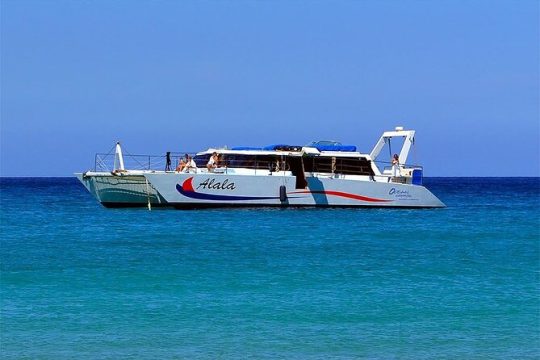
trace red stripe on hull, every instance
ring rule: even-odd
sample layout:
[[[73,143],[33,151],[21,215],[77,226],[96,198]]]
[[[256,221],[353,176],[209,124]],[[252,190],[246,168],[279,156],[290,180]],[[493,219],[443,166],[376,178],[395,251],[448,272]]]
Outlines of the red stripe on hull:
[[[291,193],[297,194],[301,193],[302,194],[319,194],[330,195],[347,198],[357,200],[368,202],[390,202],[394,200],[388,200],[368,197],[354,194],[337,191],[330,191],[326,190],[328,191],[296,191]]]

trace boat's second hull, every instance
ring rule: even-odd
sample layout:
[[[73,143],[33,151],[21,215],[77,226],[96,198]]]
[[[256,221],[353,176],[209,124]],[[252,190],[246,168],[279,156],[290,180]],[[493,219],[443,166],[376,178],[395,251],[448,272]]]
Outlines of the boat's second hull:
[[[76,174],[77,177],[86,188],[103,206],[111,208],[118,207],[147,207],[149,202],[154,207],[167,205],[166,201],[160,196],[153,186],[148,183],[143,174],[124,175],[115,175],[108,173],[88,174]]]
[[[390,207],[421,208],[444,207],[444,204],[425,187],[416,185],[342,179],[330,177],[306,177],[307,187],[297,189],[295,176],[272,176],[212,174],[194,174],[161,173],[144,175],[162,197],[171,205],[180,208],[239,206],[316,206],[343,207]]]

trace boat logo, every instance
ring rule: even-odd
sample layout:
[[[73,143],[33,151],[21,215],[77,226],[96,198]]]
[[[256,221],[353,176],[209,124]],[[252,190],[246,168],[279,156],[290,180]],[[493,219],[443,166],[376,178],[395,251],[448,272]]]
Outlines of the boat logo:
[[[279,199],[279,196],[253,196],[231,195],[226,195],[200,192],[195,191],[200,188],[203,190],[234,190],[236,187],[234,182],[230,182],[226,179],[222,181],[218,181],[208,178],[197,186],[197,189],[194,189],[193,184],[194,177],[189,177],[188,179],[184,180],[182,184],[176,184],[176,190],[181,194],[186,197],[203,200],[222,201],[241,201],[258,200]]]
[[[211,190],[228,190],[232,191],[236,189],[235,183],[227,179],[221,181],[217,181],[211,178],[207,178],[195,188],[193,184],[194,177],[189,177],[181,183],[176,184],[176,190],[182,195],[189,198],[204,200],[221,201],[239,201],[262,200],[280,200],[279,196],[254,196],[238,195],[234,194],[230,195],[216,194]],[[361,195],[329,190],[313,191],[309,190],[291,191],[289,198],[295,198],[297,194],[323,195],[328,196],[334,196],[368,202],[392,202],[392,200],[373,198]],[[205,190],[210,190],[210,193],[197,191],[198,189]],[[391,194],[397,192],[394,188]]]
[[[391,188],[389,191],[389,195],[394,195],[395,197],[402,198],[410,198],[411,196],[408,190],[402,190],[394,188]]]
[[[208,178],[202,182],[197,186],[197,190],[200,188],[205,189],[226,190],[233,190],[236,188],[234,182],[229,182],[229,179],[226,179],[221,182],[214,179],[210,179]]]

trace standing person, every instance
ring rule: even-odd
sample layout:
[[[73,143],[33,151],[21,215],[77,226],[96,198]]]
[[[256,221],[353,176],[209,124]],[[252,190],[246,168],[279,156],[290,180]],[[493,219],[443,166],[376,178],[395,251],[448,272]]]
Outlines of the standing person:
[[[207,168],[209,172],[213,172],[213,170],[217,167],[218,157],[217,153],[215,152],[213,152],[213,153],[209,160],[207,164]]]
[[[401,175],[400,172],[400,167],[399,158],[398,154],[394,154],[392,160],[392,175],[393,177],[397,177]]]
[[[170,156],[171,152],[166,152],[166,164],[165,171],[170,171],[171,169],[171,158]]]

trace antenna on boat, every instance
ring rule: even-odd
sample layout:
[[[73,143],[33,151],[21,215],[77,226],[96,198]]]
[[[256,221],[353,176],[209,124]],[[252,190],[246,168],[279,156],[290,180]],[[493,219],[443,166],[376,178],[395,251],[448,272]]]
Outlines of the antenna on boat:
[[[114,170],[125,170],[124,165],[124,161],[121,147],[120,142],[117,142],[116,145],[115,155],[114,164]],[[118,166],[117,168],[117,164],[118,162]]]

